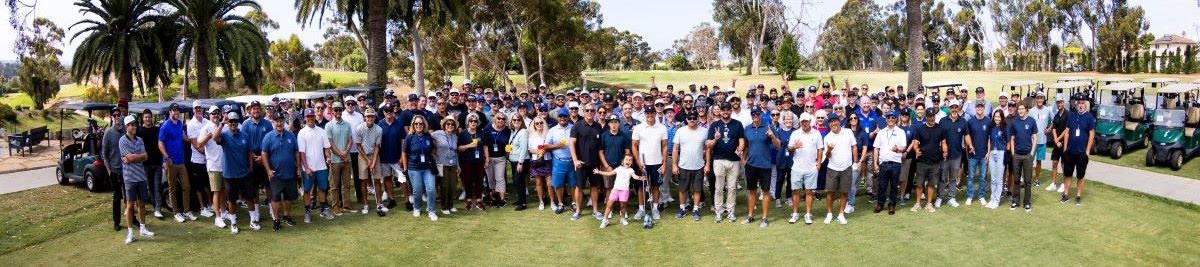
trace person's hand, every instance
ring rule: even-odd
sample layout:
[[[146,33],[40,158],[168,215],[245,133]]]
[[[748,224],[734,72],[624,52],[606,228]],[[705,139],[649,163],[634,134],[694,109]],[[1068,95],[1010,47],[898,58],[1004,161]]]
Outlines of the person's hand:
[[[915,154],[918,158],[922,156],[923,154],[921,149],[914,149]]]
[[[768,129],[766,132],[766,135],[769,137],[773,138],[776,136],[773,134],[773,130]]]
[[[273,170],[267,170],[267,174],[268,178],[274,178],[275,174],[275,171]]]
[[[713,140],[720,139],[721,139],[722,135],[720,131],[715,131]]]
[[[876,175],[878,175],[880,171],[880,169],[879,164],[875,163],[877,164],[873,164],[873,173]]]
[[[944,158],[948,158],[948,152],[942,152],[943,159]]]
[[[518,163],[515,168],[516,173],[517,172],[520,172],[522,168],[523,164],[522,163]]]
[[[122,157],[122,162],[126,164],[132,163],[130,161],[127,157],[126,157]]]
[[[677,174],[680,173],[680,170],[678,166],[677,165],[672,167],[673,173]]]
[[[574,167],[577,169],[583,166],[583,162],[579,160],[574,160]]]
[[[707,165],[703,167],[703,171],[704,175],[706,175],[710,173],[710,166],[707,166]]]
[[[593,169],[592,172],[594,174],[600,174],[600,170],[596,169]]]

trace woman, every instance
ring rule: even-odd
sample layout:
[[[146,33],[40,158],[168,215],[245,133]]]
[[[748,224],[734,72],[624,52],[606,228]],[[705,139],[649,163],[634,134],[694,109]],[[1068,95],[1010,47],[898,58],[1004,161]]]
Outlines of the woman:
[[[512,131],[506,150],[509,151],[508,159],[513,167],[513,174],[514,186],[517,194],[516,211],[522,211],[526,209],[527,195],[527,183],[529,175],[529,163],[530,155],[528,152],[528,131],[526,130],[523,116],[511,116],[509,123],[510,130]]]
[[[782,207],[781,199],[787,199],[790,207],[792,188],[790,179],[791,169],[793,162],[791,153],[785,149],[778,149],[776,153],[776,175],[774,196],[776,200],[776,207]],[[779,113],[780,122],[774,130],[776,137],[786,144],[795,128],[795,114],[785,110],[777,113]],[[773,111],[772,116],[777,115]]]
[[[421,115],[415,115],[410,124],[411,132],[406,136],[402,144],[401,157],[400,163],[407,174],[412,188],[413,216],[419,218],[422,206],[425,206],[430,221],[437,221],[438,217],[435,211],[435,178],[432,172],[435,164],[436,154],[436,147],[432,136],[428,130],[425,117]],[[429,200],[423,202],[423,197]]]
[[[991,191],[990,200],[986,207],[993,209],[998,208],[1000,199],[1004,184],[1006,171],[1005,170],[1005,162],[1009,137],[1006,131],[1006,121],[1003,109],[996,109],[992,115],[992,122],[988,131],[989,135],[988,149],[989,153],[985,160],[988,164],[991,177]]]
[[[452,212],[458,211],[454,206],[456,184],[459,178],[459,162],[458,157],[455,152],[458,146],[458,122],[451,115],[441,121],[441,130],[436,131],[431,134],[435,142],[437,149],[438,188],[437,198],[441,201],[442,214],[448,215]]]
[[[527,150],[532,156],[529,162],[529,173],[535,181],[535,189],[539,202],[538,210],[544,210],[548,195],[551,207],[555,207],[561,200],[556,199],[554,194],[546,194],[551,191],[549,180],[551,173],[550,161],[549,155],[545,153],[542,144],[546,144],[546,120],[541,116],[533,118],[531,126],[532,130],[529,130],[527,136]]]
[[[851,115],[847,117],[847,122],[848,128],[855,137],[856,143],[854,149],[858,151],[858,158],[854,159],[851,172],[851,184],[846,203],[845,213],[853,213],[858,185],[860,176],[865,176],[862,166],[867,162],[867,151],[869,148],[869,134],[861,125],[858,116]]]
[[[473,208],[482,211],[486,209],[482,202],[483,198],[483,183],[485,162],[489,157],[487,149],[481,149],[491,145],[492,141],[490,136],[482,134],[479,130],[480,126],[480,118],[478,113],[470,113],[465,117],[467,121],[465,131],[459,134],[457,141],[458,145],[457,149],[460,166],[462,182],[466,195],[465,202],[468,210]]]

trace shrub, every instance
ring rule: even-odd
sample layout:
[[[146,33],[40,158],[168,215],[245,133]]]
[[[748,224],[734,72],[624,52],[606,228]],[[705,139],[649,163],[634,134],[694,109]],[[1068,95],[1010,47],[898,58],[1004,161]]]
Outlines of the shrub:
[[[13,108],[6,104],[0,103],[0,121],[10,122],[17,123],[17,115]]]

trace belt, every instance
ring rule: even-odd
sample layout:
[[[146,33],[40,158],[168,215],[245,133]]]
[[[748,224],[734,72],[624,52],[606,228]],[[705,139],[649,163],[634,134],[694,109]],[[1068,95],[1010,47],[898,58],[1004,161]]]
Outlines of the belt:
[[[899,162],[892,162],[888,161],[890,162],[882,162],[881,165],[888,164],[902,164]]]

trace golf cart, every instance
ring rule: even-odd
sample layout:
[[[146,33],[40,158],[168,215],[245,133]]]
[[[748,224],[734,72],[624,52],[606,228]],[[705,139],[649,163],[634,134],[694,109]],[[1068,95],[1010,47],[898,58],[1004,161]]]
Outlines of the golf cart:
[[[1151,78],[1141,81],[1149,86],[1145,89],[1160,89],[1170,84],[1174,84],[1179,83],[1180,80],[1177,78]]]
[[[1006,95],[1017,94],[1022,96],[1021,103],[1024,103],[1026,107],[1032,107],[1033,99],[1036,92],[1042,90],[1043,86],[1043,82],[1032,80],[1019,80],[1006,83],[1004,86],[1005,92],[1000,93]],[[1077,82],[1059,82],[1062,83],[1079,83]]]
[[[1200,139],[1195,134],[1195,129],[1200,123],[1200,103],[1197,102],[1197,98],[1200,93],[1200,85],[1192,83],[1184,84],[1170,84],[1158,91],[1158,98],[1161,106],[1154,113],[1154,125],[1151,140],[1151,148],[1147,150],[1145,164],[1150,167],[1163,162],[1168,163],[1172,170],[1180,170],[1185,160],[1200,154]]]
[[[1116,83],[1129,82],[1133,82],[1133,79],[1125,77],[1118,77],[1112,76],[1114,77],[1102,77],[1097,79],[1095,85],[1099,86],[1103,86]]]
[[[1064,76],[1059,78],[1058,77],[1057,82],[1061,83],[1062,82],[1082,82],[1091,83],[1094,79],[1090,77],[1076,76]]]
[[[56,180],[61,186],[82,181],[88,191],[97,192],[108,187],[107,170],[100,155],[100,143],[103,131],[91,114],[96,111],[111,111],[115,106],[111,104],[101,103],[83,102],[85,103],[66,104],[60,107],[60,115],[64,115],[68,111],[84,111],[88,114],[87,127],[82,129],[74,129],[70,131],[71,144],[63,146],[60,139],[60,156],[56,165]],[[62,123],[60,119],[60,129],[62,129]]]
[[[1119,159],[1124,153],[1126,149],[1143,148],[1148,146],[1151,130],[1151,123],[1149,119],[1154,117],[1153,110],[1146,108],[1145,99],[1145,86],[1141,83],[1126,82],[1107,85],[1101,88],[1094,102],[1099,103],[1097,109],[1097,124],[1095,128],[1095,143],[1094,148],[1101,152],[1106,152],[1114,159]]]

